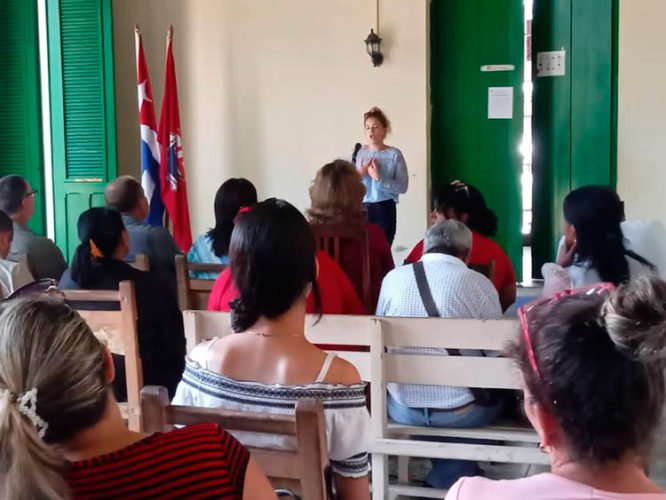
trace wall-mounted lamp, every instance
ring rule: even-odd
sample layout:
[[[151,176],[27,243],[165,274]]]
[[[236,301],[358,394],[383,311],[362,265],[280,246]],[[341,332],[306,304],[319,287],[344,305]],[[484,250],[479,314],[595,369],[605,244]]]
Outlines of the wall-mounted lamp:
[[[374,67],[380,66],[382,63],[384,58],[380,48],[381,43],[382,39],[371,28],[371,32],[365,40],[366,48],[367,52],[370,56]]]

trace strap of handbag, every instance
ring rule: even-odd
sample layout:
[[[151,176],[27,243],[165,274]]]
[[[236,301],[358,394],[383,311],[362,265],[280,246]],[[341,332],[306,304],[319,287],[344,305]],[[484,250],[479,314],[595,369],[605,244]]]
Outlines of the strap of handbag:
[[[423,304],[429,317],[441,317],[433,298],[427,279],[424,268],[423,262],[419,261],[412,265],[419,293]],[[482,406],[486,406],[492,404],[492,396],[488,390],[481,388],[469,388],[473,395],[476,403]],[[462,355],[458,349],[446,348],[447,352],[451,355],[456,356]]]

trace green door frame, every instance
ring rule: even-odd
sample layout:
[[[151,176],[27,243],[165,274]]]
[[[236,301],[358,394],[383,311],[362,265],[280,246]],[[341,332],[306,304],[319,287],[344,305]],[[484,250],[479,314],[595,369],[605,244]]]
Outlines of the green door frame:
[[[534,201],[532,242],[533,276],[539,278],[542,264],[555,259],[557,244],[563,231],[562,201],[571,190],[589,184],[599,184],[615,187],[617,179],[617,103],[618,81],[618,32],[619,0],[535,0],[532,41],[534,94],[533,111],[533,166],[534,180],[533,197]],[[566,50],[566,65],[565,76],[537,77],[536,59],[539,52],[562,49]]]

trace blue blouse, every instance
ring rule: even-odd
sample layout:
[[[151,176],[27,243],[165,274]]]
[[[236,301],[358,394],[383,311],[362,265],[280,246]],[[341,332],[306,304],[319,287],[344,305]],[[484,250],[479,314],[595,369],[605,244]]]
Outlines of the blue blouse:
[[[212,243],[206,232],[199,236],[193,244],[188,253],[188,261],[199,263],[221,263],[227,265],[229,264],[228,256],[217,257],[214,253],[212,247]],[[214,273],[196,272],[190,271],[190,278],[214,280],[217,278],[218,274]]]
[[[359,151],[356,160],[356,165],[358,169],[365,163],[374,158],[379,168],[379,178],[378,182],[368,175],[363,176],[362,181],[366,188],[366,192],[363,203],[379,202],[388,200],[392,200],[398,203],[399,194],[405,194],[408,188],[408,172],[405,160],[400,150],[392,146],[380,151],[371,151],[367,146],[363,146]]]

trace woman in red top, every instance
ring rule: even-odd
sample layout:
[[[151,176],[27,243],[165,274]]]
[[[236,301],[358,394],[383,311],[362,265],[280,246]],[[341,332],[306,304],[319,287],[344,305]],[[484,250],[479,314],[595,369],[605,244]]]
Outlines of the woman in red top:
[[[60,301],[43,298],[13,302],[0,316],[0,468],[2,475],[0,498],[24,499],[41,498],[169,498],[276,499],[271,485],[243,446],[216,424],[201,424],[151,436],[127,430],[111,388],[114,372],[111,355],[76,312]]]
[[[441,186],[433,190],[433,202],[434,208],[431,214],[433,222],[449,219],[454,219],[463,222],[472,230],[473,240],[469,265],[487,265],[493,260],[495,265],[493,283],[499,294],[500,301],[503,310],[508,309],[516,300],[516,275],[511,262],[507,255],[497,243],[490,239],[495,235],[497,228],[497,219],[494,213],[488,209],[481,193],[471,185],[466,185],[457,180],[448,185]],[[415,263],[423,256],[423,239],[413,249],[406,259],[404,263]]]
[[[394,266],[391,249],[385,234],[378,225],[368,222],[363,207],[363,199],[366,191],[360,175],[353,164],[343,160],[337,160],[325,165],[318,171],[310,189],[311,207],[307,212],[310,224],[342,224],[355,227],[365,227],[367,232],[370,274],[371,308],[368,313],[374,314],[383,278]],[[359,294],[362,295],[362,263],[361,246],[356,240],[342,240],[340,252],[340,265],[351,280]]]
[[[326,252],[317,251],[316,256],[318,267],[317,283],[319,287],[323,314],[343,314],[364,315],[365,311],[350,280],[338,265]],[[209,297],[207,309],[213,311],[219,311],[230,312],[229,302],[239,295],[232,278],[230,269],[228,266],[218,277]],[[315,313],[315,306],[314,297],[311,293],[307,298],[306,313]]]

